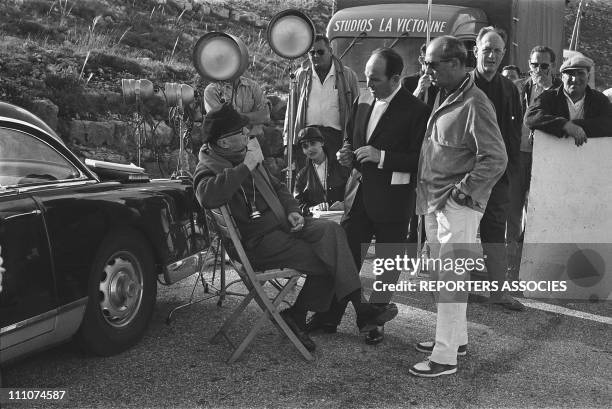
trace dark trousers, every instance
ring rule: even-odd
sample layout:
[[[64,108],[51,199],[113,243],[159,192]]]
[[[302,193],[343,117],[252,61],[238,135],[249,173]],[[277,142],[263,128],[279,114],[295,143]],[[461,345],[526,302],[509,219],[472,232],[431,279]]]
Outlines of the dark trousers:
[[[408,230],[408,220],[382,223],[371,220],[367,213],[361,198],[361,188],[359,188],[349,215],[342,223],[346,233],[353,258],[359,270],[362,265],[365,254],[373,237],[377,237],[375,249],[377,258],[394,258],[398,255],[403,256]],[[389,303],[393,295],[391,291],[373,291],[369,303]],[[384,270],[386,271],[376,279],[384,283],[397,283],[400,274],[400,270]]]
[[[294,304],[295,308],[302,311],[327,311],[334,297],[341,299],[361,288],[358,272],[351,258],[350,252],[344,231],[337,223],[326,220],[307,218],[304,228],[299,232],[291,233],[280,230],[274,230],[256,239],[244,241],[248,258],[256,269],[291,268],[298,270],[306,275],[306,280]]]
[[[506,280],[507,262],[507,258],[505,242],[505,231],[508,214],[509,200],[509,185],[506,173],[496,184],[493,188],[483,216],[480,222],[480,234],[484,255],[486,256],[485,263],[487,270],[489,282],[496,281],[500,290]],[[502,293],[500,291],[491,293],[492,297],[500,296]]]

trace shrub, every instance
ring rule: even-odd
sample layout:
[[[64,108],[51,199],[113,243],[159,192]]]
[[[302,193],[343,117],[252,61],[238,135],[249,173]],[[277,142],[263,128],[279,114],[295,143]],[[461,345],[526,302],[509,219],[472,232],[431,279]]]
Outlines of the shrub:
[[[62,73],[60,74],[48,74],[44,82],[51,92],[50,98],[59,108],[58,116],[74,118],[78,115],[85,114],[89,111],[88,107],[83,102],[83,89],[77,76]]]
[[[39,38],[43,37],[53,41],[61,42],[66,38],[58,29],[49,27],[43,24],[30,20],[20,20],[12,25],[5,25],[5,29],[11,34],[15,34],[26,37],[31,36],[29,37]]]
[[[90,21],[95,17],[100,15],[104,17],[108,15],[112,16],[113,15],[102,3],[98,1],[84,0],[74,0],[74,5],[72,9],[72,14],[74,15]]]
[[[88,65],[87,66],[89,70],[96,70],[99,68],[120,72],[126,72],[137,76],[143,73],[142,67],[136,62],[124,57],[100,53],[92,53],[88,61]]]
[[[129,31],[123,38],[122,43],[136,48],[147,49],[155,53],[158,57],[172,50],[178,34],[177,31],[168,29],[161,27],[156,27],[147,32],[143,32]],[[179,46],[177,46],[177,50],[181,49],[179,41]],[[138,27],[142,29],[144,26]]]

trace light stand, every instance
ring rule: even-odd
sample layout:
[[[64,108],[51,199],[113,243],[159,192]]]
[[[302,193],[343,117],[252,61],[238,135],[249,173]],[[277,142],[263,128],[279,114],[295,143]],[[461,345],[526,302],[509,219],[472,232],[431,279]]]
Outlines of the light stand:
[[[267,39],[271,48],[277,55],[290,60],[290,67],[288,113],[287,150],[287,168],[286,179],[288,188],[292,190],[293,174],[293,146],[295,135],[295,103],[297,88],[297,81],[294,68],[293,60],[303,56],[308,52],[314,42],[315,34],[315,29],[314,24],[308,16],[299,10],[289,9],[276,14],[271,20],[268,26],[267,33]]]
[[[179,138],[179,149],[177,161],[177,168],[171,178],[175,179],[190,178],[188,161],[186,157],[185,143],[185,139],[189,138],[193,124],[189,117],[185,128],[184,119],[186,112],[185,107],[190,105],[195,99],[195,94],[193,88],[187,84],[169,83],[165,83],[164,90],[167,104],[169,108],[169,120]]]
[[[136,131],[138,132],[137,147],[137,156],[138,166],[141,167],[141,156],[142,146],[141,135],[146,131],[144,125],[144,101],[153,97],[154,89],[152,82],[146,79],[134,80],[136,79],[121,79],[121,84],[123,97],[126,104],[131,104],[136,103],[137,108],[136,115],[137,124]]]

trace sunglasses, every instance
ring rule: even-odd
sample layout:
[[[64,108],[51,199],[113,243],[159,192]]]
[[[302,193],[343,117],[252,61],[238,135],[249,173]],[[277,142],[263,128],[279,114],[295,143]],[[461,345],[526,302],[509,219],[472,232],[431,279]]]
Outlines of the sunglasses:
[[[530,66],[535,69],[539,67],[540,69],[545,70],[549,69],[550,65],[549,63],[545,63],[529,62]]]
[[[322,56],[324,55],[326,51],[323,49],[320,49],[316,50],[311,50],[308,52],[311,56],[315,56],[313,55],[317,54],[320,56]]]
[[[434,70],[437,70],[442,62],[449,62],[454,59],[453,58],[450,58],[446,59],[442,59],[438,61],[425,61],[425,59],[421,59],[420,62],[423,65],[427,68],[430,68]]]

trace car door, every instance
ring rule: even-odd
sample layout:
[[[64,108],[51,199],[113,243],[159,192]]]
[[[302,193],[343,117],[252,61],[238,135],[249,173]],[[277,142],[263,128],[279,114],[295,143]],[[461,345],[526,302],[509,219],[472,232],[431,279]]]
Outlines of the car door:
[[[57,305],[57,297],[49,245],[41,209],[29,195],[19,194],[17,189],[0,188],[0,242],[5,271],[0,298],[0,352],[5,358],[18,352],[20,354],[35,347],[42,342],[41,337],[49,334],[55,329]]]

